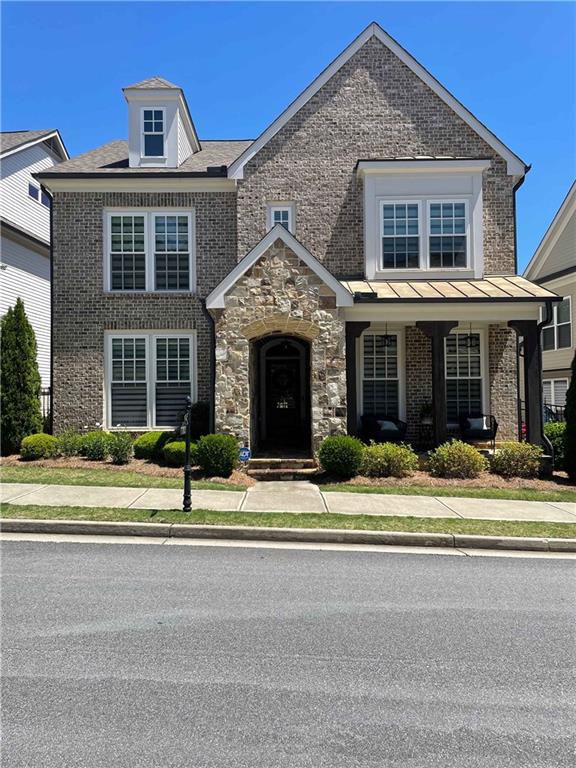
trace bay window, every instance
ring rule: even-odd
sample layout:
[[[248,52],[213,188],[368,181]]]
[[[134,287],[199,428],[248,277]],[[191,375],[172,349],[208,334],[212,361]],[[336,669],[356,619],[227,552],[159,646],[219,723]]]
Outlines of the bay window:
[[[194,234],[192,213],[184,211],[125,211],[114,211],[107,214],[106,252],[105,289],[112,291],[156,291],[161,292],[178,291],[193,292],[195,279],[193,253]]]
[[[361,394],[362,400],[362,413],[367,415],[387,416],[399,419],[400,405],[399,354],[399,338],[397,333],[365,333],[362,338]]]
[[[448,335],[445,340],[445,366],[446,386],[447,418],[449,423],[458,423],[459,417],[482,412],[483,407],[482,384],[482,338],[480,332],[462,332],[458,331]]]
[[[195,336],[192,332],[150,333],[127,333],[109,334],[106,339],[107,425],[112,428],[118,427],[135,428],[173,428],[181,424],[187,395],[195,399],[195,381],[196,359]]]

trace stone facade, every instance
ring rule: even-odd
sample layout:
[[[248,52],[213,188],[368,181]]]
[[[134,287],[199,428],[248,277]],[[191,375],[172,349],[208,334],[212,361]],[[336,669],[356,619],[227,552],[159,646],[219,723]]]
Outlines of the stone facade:
[[[296,237],[337,277],[364,274],[363,185],[355,171],[358,159],[387,159],[399,157],[434,156],[491,159],[492,164],[483,177],[484,258],[486,274],[515,274],[514,179],[507,175],[506,162],[488,145],[403,63],[376,38],[371,38],[288,122],[246,165],[238,190],[238,257],[245,255],[266,233],[266,204],[277,201],[293,201],[295,207]]]
[[[311,347],[311,420],[312,446],[315,450],[325,436],[346,432],[346,392],[345,327],[336,308],[335,295],[308,266],[301,262],[282,240],[277,240],[225,296],[225,309],[216,311],[216,356],[215,421],[217,430],[232,433],[247,445],[251,445],[251,405],[255,383],[251,373],[250,352],[251,342],[268,335],[289,334],[309,340]]]
[[[56,434],[67,428],[92,428],[104,419],[104,335],[106,330],[135,330],[196,329],[198,360],[198,397],[202,400],[211,400],[210,364],[212,355],[212,324],[203,309],[201,299],[234,267],[236,243],[236,201],[234,192],[169,193],[94,193],[58,192],[54,194],[53,215],[53,421]],[[103,229],[103,212],[110,208],[134,209],[141,207],[156,209],[181,207],[194,210],[196,234],[197,294],[105,293],[103,287],[104,252]]]

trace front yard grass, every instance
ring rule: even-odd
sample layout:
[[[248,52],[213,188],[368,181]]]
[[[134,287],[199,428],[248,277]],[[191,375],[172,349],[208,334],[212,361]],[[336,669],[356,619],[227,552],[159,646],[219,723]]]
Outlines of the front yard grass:
[[[129,470],[61,467],[41,467],[23,463],[16,465],[1,466],[0,471],[0,481],[4,483],[21,483],[99,486],[157,488],[183,488],[183,476],[173,477],[146,474]],[[243,486],[207,480],[194,480],[191,488],[198,490],[246,490]]]
[[[2,506],[2,518],[66,520],[115,521],[154,523],[184,523],[202,525],[216,525],[358,530],[418,532],[554,538],[576,538],[576,523],[563,523],[483,520],[467,519],[348,515],[324,513],[316,514],[224,512],[195,510],[188,515],[180,511],[96,508],[54,506],[12,505],[8,503]]]
[[[554,491],[520,488],[484,488],[460,486],[453,486],[381,485],[356,485],[345,483],[320,485],[320,490],[324,492],[337,492],[404,495],[410,496],[455,497],[553,502],[576,502],[576,490],[563,489]]]

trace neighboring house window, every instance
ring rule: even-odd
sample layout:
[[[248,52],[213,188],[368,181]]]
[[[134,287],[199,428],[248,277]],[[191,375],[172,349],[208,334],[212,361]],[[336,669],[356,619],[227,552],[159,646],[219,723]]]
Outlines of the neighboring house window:
[[[461,416],[482,412],[482,366],[481,362],[482,346],[480,333],[456,332],[447,336],[445,340],[445,358],[447,413],[448,422],[456,423]]]
[[[466,206],[464,202],[446,203],[429,203],[429,267],[434,268],[465,268],[467,263],[466,228]]]
[[[560,407],[564,407],[566,403],[566,395],[568,387],[568,379],[548,379],[543,381],[543,400],[546,405],[551,405]]]
[[[420,242],[419,233],[419,205],[410,203],[387,203],[382,203],[382,234],[382,269],[417,269],[419,265]]]
[[[49,195],[44,191],[42,189],[41,194],[41,202],[45,207],[50,208],[51,208],[51,199]]]
[[[181,290],[188,291],[190,286],[190,257],[189,218],[185,215],[154,215],[155,284],[155,290]]]
[[[542,331],[542,347],[544,351],[557,350],[557,349],[570,348],[572,343],[571,338],[571,297],[565,297],[562,302],[554,306],[552,322],[550,325],[544,327]]]
[[[194,398],[193,376],[195,365],[195,339],[192,334],[173,333],[165,334],[112,335],[108,337],[108,427],[144,428],[157,427],[176,427],[181,424],[187,395]]]
[[[28,186],[28,192],[29,196],[38,201],[39,201],[40,197],[40,191],[38,187],[31,183],[29,183]]]
[[[293,206],[290,204],[281,204],[277,205],[268,205],[268,228],[270,229],[279,224],[286,228],[289,232],[294,233],[294,219]]]
[[[164,109],[142,109],[143,136],[143,157],[164,157],[164,121],[165,123]]]
[[[194,284],[193,237],[193,216],[187,212],[109,212],[108,217],[108,265],[106,289],[113,291],[192,291]]]
[[[398,350],[398,334],[364,333],[363,338],[362,389],[362,414],[385,416],[399,418],[399,373]]]

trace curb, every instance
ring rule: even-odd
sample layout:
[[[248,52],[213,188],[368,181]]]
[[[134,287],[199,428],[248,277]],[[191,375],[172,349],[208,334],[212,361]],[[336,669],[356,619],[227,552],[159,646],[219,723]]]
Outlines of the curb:
[[[248,540],[325,543],[344,543],[424,547],[436,547],[553,552],[576,552],[576,539],[484,536],[441,533],[324,529],[284,528],[244,526],[199,525],[125,522],[51,520],[9,518],[0,520],[0,530],[4,532],[98,535],[139,536],[169,538],[174,537],[187,538]]]

